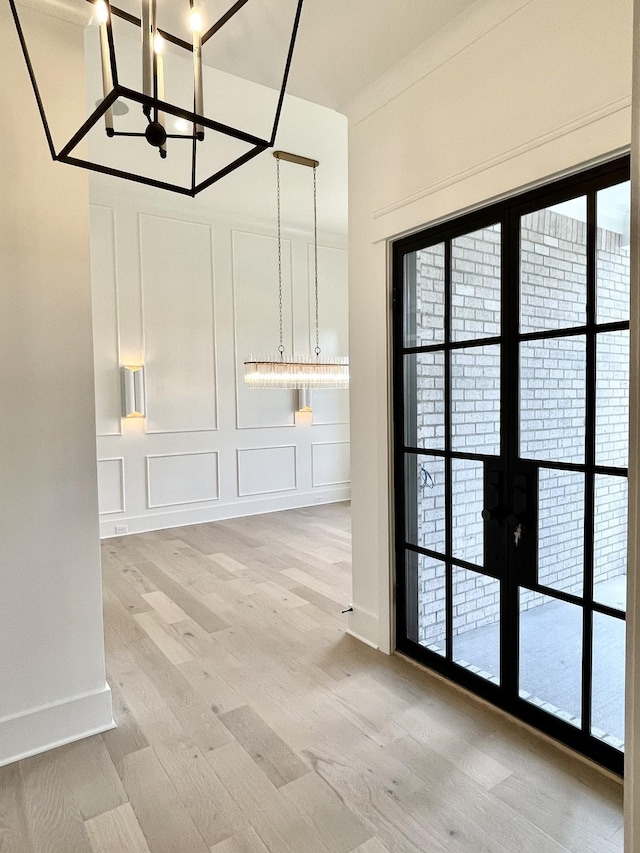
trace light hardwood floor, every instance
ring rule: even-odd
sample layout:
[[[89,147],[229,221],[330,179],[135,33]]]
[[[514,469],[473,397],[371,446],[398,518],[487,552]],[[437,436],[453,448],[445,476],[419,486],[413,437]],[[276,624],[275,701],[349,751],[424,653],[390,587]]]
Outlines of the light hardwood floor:
[[[408,662],[376,652],[345,634],[346,621],[340,612],[350,602],[350,542],[348,505],[338,504],[112,539],[102,544],[108,678],[113,689],[117,729],[0,770],[0,852],[5,853],[387,853],[464,852],[483,853],[613,853],[622,849],[622,786]]]

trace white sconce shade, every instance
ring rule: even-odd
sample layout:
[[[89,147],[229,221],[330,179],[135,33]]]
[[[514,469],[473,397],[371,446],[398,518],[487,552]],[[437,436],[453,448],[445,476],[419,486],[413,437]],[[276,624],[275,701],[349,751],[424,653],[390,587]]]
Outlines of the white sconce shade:
[[[122,416],[126,418],[140,418],[145,417],[145,393],[144,370],[144,366],[123,366],[122,371]]]
[[[303,389],[298,389],[298,402],[297,411],[308,413],[312,412],[312,393],[310,389],[307,388]]]

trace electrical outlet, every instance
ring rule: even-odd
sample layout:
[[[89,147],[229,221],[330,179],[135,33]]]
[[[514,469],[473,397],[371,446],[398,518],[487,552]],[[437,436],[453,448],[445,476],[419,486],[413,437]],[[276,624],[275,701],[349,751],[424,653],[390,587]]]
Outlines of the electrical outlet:
[[[318,495],[314,495],[314,503],[321,503],[322,501],[322,495],[316,494]]]
[[[126,524],[123,524],[119,525],[115,525],[115,534],[118,535],[127,534],[128,532],[128,525]]]

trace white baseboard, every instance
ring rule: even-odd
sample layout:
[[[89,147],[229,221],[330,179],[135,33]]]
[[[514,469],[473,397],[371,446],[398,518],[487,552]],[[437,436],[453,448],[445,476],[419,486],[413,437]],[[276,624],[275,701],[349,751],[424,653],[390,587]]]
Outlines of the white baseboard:
[[[6,718],[0,720],[0,767],[75,741],[116,727],[112,714],[111,689],[106,683],[104,687],[98,691],[78,696],[50,705],[30,710],[22,714]]]
[[[238,500],[234,502],[211,504],[205,507],[178,507],[159,510],[151,510],[143,515],[126,517],[125,513],[100,519],[100,534],[103,539],[121,535],[115,531],[116,526],[127,525],[127,534],[132,534],[222,520],[299,508],[348,500],[351,493],[350,484],[338,486],[301,494],[295,493],[268,495]]]
[[[353,607],[353,612],[349,612],[349,627],[347,633],[364,643],[376,649],[379,649],[378,635],[379,629],[379,620],[376,614],[360,608],[354,602]]]

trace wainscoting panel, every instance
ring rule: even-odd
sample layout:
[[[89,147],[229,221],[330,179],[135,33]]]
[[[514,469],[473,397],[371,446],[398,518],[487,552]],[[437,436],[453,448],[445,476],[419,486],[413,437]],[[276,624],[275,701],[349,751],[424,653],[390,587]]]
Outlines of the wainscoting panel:
[[[119,355],[118,297],[117,291],[115,212],[111,207],[90,205],[92,302],[93,322],[95,382],[96,394],[96,427],[98,436],[121,434],[120,413],[121,409]]]
[[[326,390],[314,389],[312,393],[313,413],[313,423],[318,426],[331,426],[344,425],[349,423],[349,390]]]
[[[98,437],[97,452],[100,459],[100,530],[104,537],[142,532],[349,499],[350,487],[344,480],[343,447],[316,451],[315,487],[312,480],[312,443],[343,442],[348,439],[347,391],[313,391],[313,417],[296,416],[297,393],[293,390],[253,391],[245,387],[243,361],[248,354],[277,353],[279,336],[278,261],[275,215],[265,220],[210,209],[160,193],[156,199],[134,187],[128,197],[106,183],[94,191],[92,201],[97,211],[92,232],[92,251],[96,258],[96,340],[98,360],[105,348],[103,328],[111,329],[113,357],[102,373],[112,384],[111,414],[118,432]],[[288,351],[308,352],[314,328],[309,317],[313,278],[309,246],[314,240],[305,218],[300,229],[289,228],[292,199],[283,194],[284,229],[282,242],[284,343]],[[328,352],[346,353],[346,253],[334,235],[321,233],[320,276],[321,343]],[[147,418],[120,419],[119,364],[146,364]],[[309,191],[310,172],[291,167],[292,181],[301,180]],[[275,164],[271,157],[268,172],[275,180]],[[342,296],[336,276],[344,276]],[[323,289],[333,304],[327,311]],[[114,220],[116,227],[114,272]]]
[[[318,442],[312,443],[312,487],[327,486],[348,483],[350,479],[350,444],[346,441],[341,442]]]
[[[297,461],[295,444],[270,447],[239,449],[237,453],[238,481],[238,493],[239,497],[294,490],[297,488]]]
[[[146,457],[147,473],[147,503],[148,509],[219,500],[218,452],[195,452],[159,455],[150,455]]]
[[[98,490],[100,515],[125,512],[124,464],[124,458],[99,459],[97,463],[98,483]]]
[[[238,429],[294,426],[294,392],[286,390],[253,390],[244,384],[244,361],[247,356],[276,353],[279,343],[278,272],[277,239],[273,237],[255,233],[232,231],[233,269],[234,323],[236,358],[236,409]],[[291,353],[293,335],[292,306],[291,241],[282,240],[283,314],[283,338],[287,353]]]
[[[215,329],[211,227],[207,225],[141,214],[140,223],[141,280],[147,404],[147,432],[154,433],[207,431],[217,429],[217,390],[215,348]]]

